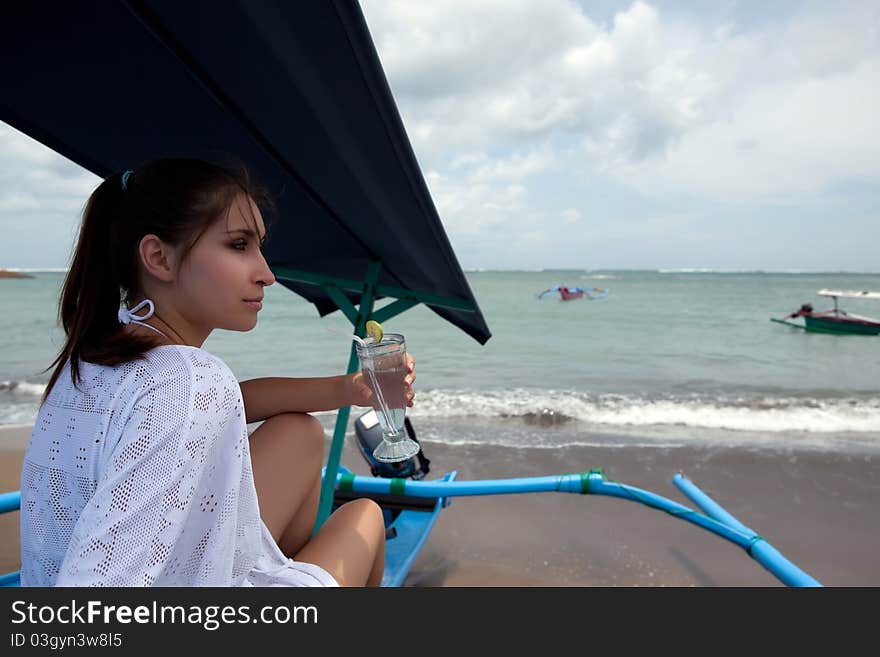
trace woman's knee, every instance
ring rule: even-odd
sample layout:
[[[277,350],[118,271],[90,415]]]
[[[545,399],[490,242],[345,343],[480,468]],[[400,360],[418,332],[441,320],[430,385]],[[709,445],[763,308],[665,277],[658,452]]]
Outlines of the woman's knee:
[[[328,571],[342,586],[363,586],[369,583],[376,584],[381,581],[381,571],[384,565],[384,546],[385,536],[382,509],[370,499],[357,499],[343,505],[333,513],[319,531],[293,558],[297,560],[316,564]]]
[[[285,437],[295,439],[298,447],[304,445],[311,448],[319,454],[323,454],[325,435],[323,426],[319,420],[310,414],[302,413],[282,413],[267,419],[264,423],[272,428],[273,434],[276,430]]]
[[[346,503],[340,510],[344,508],[346,512],[356,515],[358,519],[357,524],[365,530],[370,533],[372,538],[384,541],[384,518],[382,509],[377,503],[370,499],[364,498],[360,498]]]
[[[307,413],[287,412],[280,413],[269,418],[264,422],[274,424],[281,425],[291,430],[301,432],[307,432],[311,434],[318,434],[323,437],[324,432],[323,427],[319,420],[313,416]]]

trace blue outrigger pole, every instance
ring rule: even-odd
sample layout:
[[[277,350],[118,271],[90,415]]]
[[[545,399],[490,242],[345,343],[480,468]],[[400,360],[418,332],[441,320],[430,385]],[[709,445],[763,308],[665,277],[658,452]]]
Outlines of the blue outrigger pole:
[[[762,537],[741,523],[680,473],[675,475],[674,482],[688,497],[704,511],[705,515],[678,503],[653,493],[620,483],[607,480],[601,470],[555,476],[469,481],[418,481],[361,476],[350,474],[337,475],[337,488],[365,494],[392,494],[431,498],[548,492],[556,492],[610,496],[638,502],[663,511],[701,527],[745,549],[748,554],[786,585],[798,587],[823,586],[817,580],[797,567]]]
[[[787,559],[765,539],[739,521],[682,474],[678,473],[672,478],[675,485],[705,513],[710,517],[727,526],[737,530],[742,534],[750,537],[747,544],[743,545],[740,541],[733,541],[746,549],[747,553],[788,586],[807,587],[821,586],[821,583],[800,569]]]
[[[439,480],[431,481],[416,481],[407,479],[370,477],[344,473],[324,477],[322,492],[329,488],[331,505],[334,489],[365,494],[390,494],[426,498],[446,498],[468,496],[550,492],[602,495],[635,501],[663,511],[701,527],[745,549],[748,554],[786,585],[797,587],[810,587],[823,586],[816,579],[803,571],[785,557],[765,539],[739,521],[680,473],[675,475],[673,480],[677,487],[704,512],[704,515],[678,503],[650,492],[606,479],[600,469],[588,472],[553,476],[488,480],[462,481]],[[19,509],[20,492],[0,493],[0,514]],[[0,576],[0,586],[17,586],[19,582],[18,571]]]
[[[13,491],[0,493],[0,514],[13,512],[19,510],[21,497],[20,491]],[[18,586],[20,582],[20,575],[19,571],[0,574],[0,587],[5,587]]]

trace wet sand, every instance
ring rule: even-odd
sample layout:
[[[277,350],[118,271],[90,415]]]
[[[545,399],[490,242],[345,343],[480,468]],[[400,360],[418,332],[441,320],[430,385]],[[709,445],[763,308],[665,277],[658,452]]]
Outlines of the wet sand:
[[[814,452],[787,452],[678,448],[579,448],[504,450],[494,447],[424,444],[431,465],[430,478],[454,469],[463,480],[566,474],[602,467],[608,479],[644,489],[695,508],[671,481],[679,470],[742,522],[760,534],[790,560],[824,584],[832,586],[880,586],[880,454],[839,455]],[[552,586],[780,586],[780,582],[740,548],[692,524],[634,502],[608,497],[553,493],[457,498],[442,512],[422,554],[411,571],[406,585],[427,586],[547,585]],[[359,474],[369,474],[355,448],[346,445],[343,461]]]
[[[654,492],[693,508],[693,504],[670,482],[679,469],[743,523],[751,527],[801,568],[827,586],[880,586],[880,454],[677,448],[612,448],[580,447],[514,450],[479,446],[450,446],[426,441],[424,450],[431,461],[431,479],[454,469],[463,480],[563,474],[603,467],[607,478]],[[407,579],[406,586],[777,586],[779,582],[741,549],[694,525],[634,502],[606,497],[553,493],[457,498],[441,514],[431,536]],[[31,427],[0,427],[0,491],[17,490],[22,456]],[[18,513],[0,515],[0,573],[18,567]],[[350,440],[344,448],[343,463],[361,475],[369,471]]]
[[[31,425],[2,425],[0,429],[0,493],[19,489],[21,468],[25,449],[30,435]],[[20,559],[19,536],[19,512],[0,514],[0,574],[19,569]]]

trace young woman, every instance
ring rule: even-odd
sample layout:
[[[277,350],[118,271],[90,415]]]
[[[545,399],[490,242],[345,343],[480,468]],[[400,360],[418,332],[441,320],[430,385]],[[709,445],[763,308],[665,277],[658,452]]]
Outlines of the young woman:
[[[370,500],[355,500],[339,508],[313,537],[325,440],[321,424],[307,413],[370,403],[371,393],[360,374],[312,379],[272,378],[238,382],[223,361],[199,348],[214,328],[248,331],[256,325],[265,287],[275,282],[260,249],[267,230],[256,201],[262,198],[245,177],[206,162],[166,158],[106,179],[88,200],[74,257],[62,291],[59,314],[67,339],[56,361],[24,461],[21,485],[22,584],[36,586],[379,585],[384,567],[384,530],[380,508]],[[411,406],[414,366],[411,358],[405,384]],[[249,437],[245,424],[264,421]]]

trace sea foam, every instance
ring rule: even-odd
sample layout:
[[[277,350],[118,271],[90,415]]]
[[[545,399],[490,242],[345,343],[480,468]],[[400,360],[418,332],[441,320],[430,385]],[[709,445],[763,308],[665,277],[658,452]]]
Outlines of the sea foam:
[[[675,426],[748,432],[880,433],[880,398],[817,399],[810,397],[729,396],[725,397],[674,396],[653,398],[614,394],[589,394],[563,391],[514,389],[483,392],[438,390],[420,391],[417,405],[409,412],[412,417],[476,417],[506,419],[518,419],[527,424],[551,426],[569,422],[582,424],[597,430],[627,427]]]

